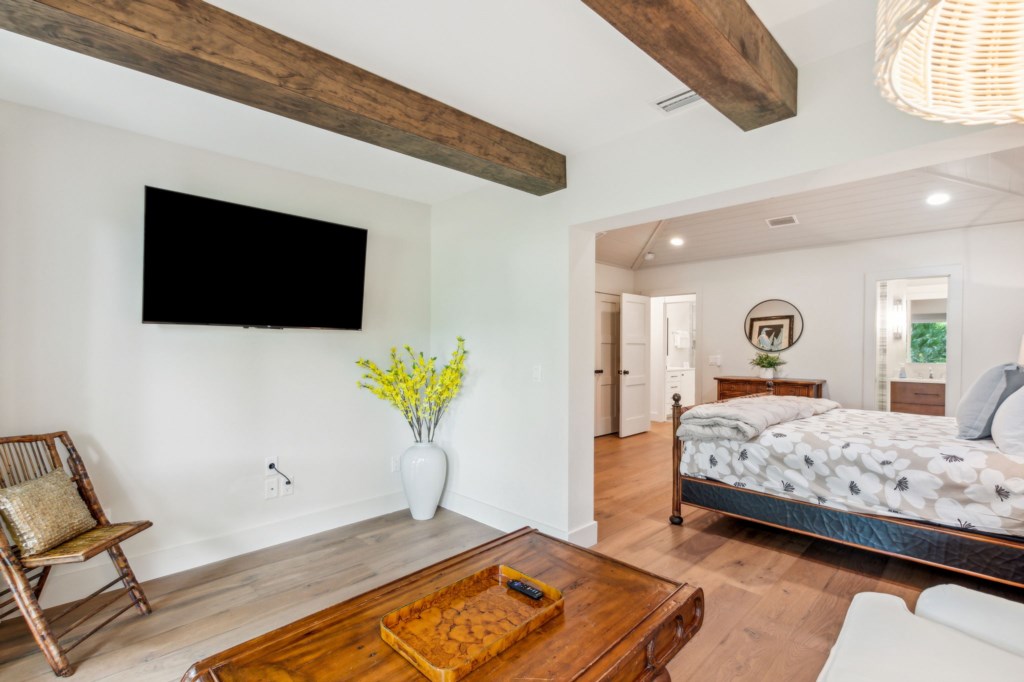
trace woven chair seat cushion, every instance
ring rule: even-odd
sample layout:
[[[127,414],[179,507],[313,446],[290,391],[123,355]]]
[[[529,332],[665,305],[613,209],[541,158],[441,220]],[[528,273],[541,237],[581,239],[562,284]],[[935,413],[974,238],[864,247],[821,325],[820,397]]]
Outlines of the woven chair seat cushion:
[[[45,552],[22,558],[21,563],[26,568],[59,564],[83,562],[151,526],[151,521],[129,522],[97,526]]]
[[[56,469],[44,475],[24,483],[0,489],[0,514],[10,530],[23,556],[36,555],[60,544],[95,526],[97,522],[82,499],[75,484],[63,469]]]

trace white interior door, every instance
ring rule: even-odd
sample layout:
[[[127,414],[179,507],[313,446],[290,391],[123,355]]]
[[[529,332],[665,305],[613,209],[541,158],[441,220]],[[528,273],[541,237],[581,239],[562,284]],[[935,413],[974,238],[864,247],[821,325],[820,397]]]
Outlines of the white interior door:
[[[619,330],[619,297],[615,295],[597,293],[596,297],[595,322],[596,327],[595,334],[595,437],[615,432],[618,427],[618,406],[619,378],[617,373],[619,358],[618,342]]]
[[[650,431],[650,301],[648,297],[623,293],[620,298],[619,315],[620,324],[619,339],[619,438]]]

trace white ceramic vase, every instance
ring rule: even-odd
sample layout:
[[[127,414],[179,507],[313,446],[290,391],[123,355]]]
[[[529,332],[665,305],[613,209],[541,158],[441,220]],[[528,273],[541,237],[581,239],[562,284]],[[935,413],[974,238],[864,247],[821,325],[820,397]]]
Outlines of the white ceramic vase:
[[[774,378],[775,374],[775,368],[761,368],[761,378],[770,380]]]
[[[432,443],[414,443],[401,456],[400,467],[403,486],[413,520],[428,520],[434,516],[444,487],[447,468],[447,458],[443,449]]]

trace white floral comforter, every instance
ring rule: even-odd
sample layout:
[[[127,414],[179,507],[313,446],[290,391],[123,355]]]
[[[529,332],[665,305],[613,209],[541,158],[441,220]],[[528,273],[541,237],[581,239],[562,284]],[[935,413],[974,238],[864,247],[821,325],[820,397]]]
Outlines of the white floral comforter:
[[[685,442],[680,470],[682,474],[718,480],[739,487],[845,510],[925,520],[949,526],[1024,537],[1024,457],[1003,454],[991,440],[957,440],[955,418],[844,409],[835,409],[825,413],[772,426],[750,441],[724,440],[705,442]]]
[[[689,409],[682,415],[677,435],[687,441],[707,441],[723,439],[748,440],[760,434],[767,428],[784,422],[807,417],[840,407],[838,403],[831,400],[789,396],[761,396],[759,397],[739,398],[721,402],[702,404]]]

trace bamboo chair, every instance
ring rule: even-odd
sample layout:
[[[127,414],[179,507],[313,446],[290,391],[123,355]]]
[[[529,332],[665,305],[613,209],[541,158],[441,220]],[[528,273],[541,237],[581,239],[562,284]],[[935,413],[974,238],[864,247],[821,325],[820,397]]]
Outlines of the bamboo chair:
[[[133,606],[142,614],[151,613],[151,607],[119,545],[123,541],[150,527],[150,521],[111,524],[102,509],[82,460],[67,432],[0,438],[0,489],[33,480],[62,467],[58,440],[67,452],[67,467],[82,499],[97,523],[95,527],[43,553],[23,557],[5,528],[0,534],[0,569],[9,588],[0,593],[0,599],[12,595],[0,604],[0,611],[13,603],[13,607],[0,614],[0,620],[19,610],[55,674],[62,677],[72,675],[74,670],[67,657],[68,652]],[[52,565],[86,562],[103,551],[107,552],[118,573],[117,578],[50,618],[45,615],[38,602]],[[102,614],[106,619],[66,646],[60,640],[108,608],[124,595],[128,595],[131,601],[111,615]],[[100,602],[95,608],[75,620],[57,633],[54,626],[57,622],[93,602]],[[119,582],[123,583],[123,589],[105,592]]]

